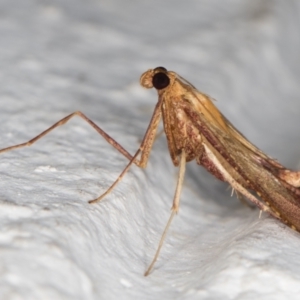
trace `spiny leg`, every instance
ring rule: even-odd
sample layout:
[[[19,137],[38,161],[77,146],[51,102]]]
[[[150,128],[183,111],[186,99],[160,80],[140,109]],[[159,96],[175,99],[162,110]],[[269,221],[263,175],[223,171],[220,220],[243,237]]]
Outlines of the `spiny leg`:
[[[180,197],[184,178],[186,162],[186,157],[184,149],[183,148],[180,159],[179,171],[176,189],[173,201],[172,210],[171,208],[172,211],[166,226],[160,240],[157,250],[153,259],[151,263],[146,271],[144,275],[145,276],[149,275],[158,257],[164,241],[168,230],[175,215],[178,211],[179,209]]]

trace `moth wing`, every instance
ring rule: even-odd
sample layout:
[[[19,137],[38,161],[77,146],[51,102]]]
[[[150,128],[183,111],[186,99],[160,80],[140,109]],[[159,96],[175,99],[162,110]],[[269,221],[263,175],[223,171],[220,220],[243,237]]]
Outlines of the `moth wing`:
[[[265,160],[269,165],[279,168],[284,168],[283,166],[274,159],[268,156],[262,151],[250,142],[249,141],[240,131],[236,129],[232,123],[225,117],[223,116],[226,121],[230,135],[231,135],[236,139],[240,141],[245,147],[252,151],[255,155],[259,155],[260,158]]]
[[[255,155],[259,155],[260,160],[262,164],[275,174],[277,174],[279,169],[286,169],[274,159],[271,158],[250,142],[248,140],[240,131],[236,129],[234,125],[222,114],[214,104],[213,99],[209,96],[199,91],[193,86],[190,84],[186,83],[186,87],[190,93],[191,96],[186,99],[191,103],[195,110],[202,113],[204,117],[208,122],[208,124],[212,124],[221,129],[234,139],[238,140],[242,144]]]
[[[300,221],[297,212],[300,208],[300,197],[290,189],[283,185],[281,181],[269,168],[265,166],[266,162],[274,167],[274,161],[251,143],[230,123],[228,123],[229,130],[224,130],[215,123],[212,123],[207,120],[204,114],[191,105],[185,103],[182,108],[192,121],[194,125],[205,138],[209,144],[231,167],[236,172],[248,183],[247,187],[254,191],[264,202],[268,204],[275,213],[280,215],[280,217],[283,221],[300,229]]]

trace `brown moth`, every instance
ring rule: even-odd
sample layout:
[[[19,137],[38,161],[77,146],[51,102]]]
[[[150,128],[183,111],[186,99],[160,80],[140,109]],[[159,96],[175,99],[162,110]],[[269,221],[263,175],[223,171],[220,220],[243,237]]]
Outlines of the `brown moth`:
[[[141,85],[146,88],[156,88],[158,95],[158,100],[149,125],[139,149],[133,156],[92,121],[79,111],[75,112],[62,119],[28,142],[16,145],[0,150],[0,153],[31,145],[56,127],[64,124],[74,116],[79,116],[86,121],[115,148],[129,160],[128,164],[114,183],[100,196],[88,203],[94,203],[99,201],[110,192],[125,174],[133,163],[142,168],[146,167],[161,117],[162,117],[170,155],[174,165],[179,167],[179,172],[176,189],[173,201],[172,212],[161,239],[154,258],[145,274],[149,274],[158,256],[168,229],[174,216],[178,211],[186,163],[195,159],[197,164],[201,165],[217,178],[230,184],[233,189],[256,205],[261,211],[265,211],[294,229],[300,231],[300,172],[288,170],[275,160],[269,157],[251,143],[223,116],[215,106],[209,96],[200,92],[192,85],[174,72],[168,71],[163,67],[147,70],[140,78]]]

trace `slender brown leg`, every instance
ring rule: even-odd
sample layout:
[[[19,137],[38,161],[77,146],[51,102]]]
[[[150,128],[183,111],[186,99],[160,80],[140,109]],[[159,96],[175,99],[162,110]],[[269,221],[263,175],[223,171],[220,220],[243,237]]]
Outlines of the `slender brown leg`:
[[[128,164],[122,172],[114,183],[101,195],[97,198],[88,202],[91,203],[95,203],[101,200],[105,196],[112,191],[112,190],[116,185],[124,176],[127,172],[133,163],[142,168],[146,167],[149,158],[150,152],[154,142],[157,129],[160,120],[161,114],[160,108],[163,101],[159,101],[156,105],[155,109],[148,127],[141,144],[134,156],[133,156],[127,151],[117,142],[91,120],[81,112],[77,111],[69,115],[57,122],[47,129],[32,139],[27,142],[8,147],[0,150],[0,154],[6,152],[28,146],[30,146],[46,135],[57,127],[63,125],[76,115],[80,117],[91,125],[105,140],[122,154],[129,160]],[[140,161],[137,158],[141,151],[142,153]]]
[[[81,112],[80,111],[76,111],[57,122],[46,130],[27,142],[8,147],[0,150],[0,154],[2,153],[32,145],[33,144],[43,137],[56,128],[66,123],[72,118],[75,116],[79,116],[80,117],[91,125],[105,140],[122,154],[129,160],[133,159],[132,158],[132,155],[127,151],[104,131],[91,120],[87,117]]]
[[[183,149],[181,155],[180,159],[179,172],[178,176],[176,189],[173,201],[172,210],[171,208],[172,211],[166,226],[160,240],[158,248],[152,261],[145,273],[144,276],[148,276],[152,269],[158,257],[164,241],[168,230],[175,215],[178,211],[179,209],[180,197],[184,178],[186,163],[186,157],[185,152]]]
[[[117,184],[122,179],[129,169],[132,164],[134,163],[141,168],[145,168],[147,164],[149,157],[155,138],[157,129],[161,116],[161,112],[160,108],[163,101],[159,101],[157,103],[150,122],[141,144],[139,148],[128,164],[121,173],[112,185],[101,195],[97,198],[88,202],[91,203],[95,203],[101,201],[106,195],[110,193]],[[141,151],[141,159],[137,161],[137,157]]]

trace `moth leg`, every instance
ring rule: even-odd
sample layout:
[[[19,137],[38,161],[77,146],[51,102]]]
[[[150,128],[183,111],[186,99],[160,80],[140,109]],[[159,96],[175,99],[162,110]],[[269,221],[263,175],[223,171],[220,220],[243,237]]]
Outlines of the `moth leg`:
[[[132,164],[134,163],[141,168],[145,168],[147,164],[149,157],[155,138],[157,129],[160,119],[161,115],[160,108],[162,101],[159,101],[156,106],[150,122],[141,144],[135,155],[131,157],[129,162],[127,165],[118,177],[113,183],[105,192],[95,199],[89,201],[90,204],[98,202],[102,199],[113,190],[113,189],[117,184],[122,179],[129,169]],[[137,158],[141,151],[141,159],[137,161]]]
[[[79,116],[93,127],[106,141],[116,149],[123,155],[128,159],[130,160],[134,157],[104,131],[91,120],[81,112],[80,111],[76,111],[60,120],[44,131],[35,137],[28,141],[27,142],[8,147],[0,150],[0,153],[2,153],[21,148],[25,147],[30,146],[49,133],[56,128],[65,124],[66,123],[75,116]]]
[[[156,134],[157,130],[161,117],[161,106],[164,98],[160,98],[155,107],[152,117],[145,134],[142,142],[139,149],[141,152],[141,156],[140,160],[135,160],[135,164],[138,166],[142,168],[146,168],[151,150],[156,137]]]
[[[149,275],[158,257],[164,241],[168,230],[175,215],[178,211],[179,209],[180,197],[182,189],[184,178],[186,163],[186,155],[184,149],[182,149],[180,160],[179,168],[179,172],[177,182],[175,194],[173,200],[173,204],[171,209],[172,211],[166,226],[160,240],[157,250],[153,259],[151,263],[146,271],[144,275],[145,276]]]
[[[63,125],[76,115],[80,117],[91,125],[105,140],[129,160],[129,162],[117,179],[108,189],[105,193],[101,195],[97,198],[93,200],[89,201],[89,203],[94,203],[99,201],[113,189],[116,185],[123,177],[133,163],[140,167],[146,167],[152,146],[155,138],[156,132],[160,119],[161,114],[160,109],[162,102],[162,100],[157,103],[149,125],[142,142],[139,148],[133,156],[103,130],[98,126],[91,120],[81,112],[77,111],[71,114],[60,120],[44,131],[32,139],[24,143],[19,144],[5,148],[0,150],[0,154],[6,152],[28,146],[30,146],[49,133],[56,128]],[[142,153],[141,159],[139,161],[137,158],[141,151]]]
[[[155,142],[163,135],[164,131],[164,129],[162,129],[157,133],[156,134],[156,135],[154,139],[154,143]],[[142,141],[143,140],[139,140],[140,144]]]
[[[0,154],[6,152],[17,149],[30,146],[36,142],[56,128],[65,124],[71,119],[76,116],[80,117],[92,126],[104,139],[130,161],[135,157],[134,161],[132,162],[141,167],[145,167],[147,163],[148,159],[154,140],[156,132],[157,127],[160,120],[160,111],[161,101],[157,103],[151,120],[138,152],[142,151],[142,155],[141,160],[137,160],[137,153],[133,156],[103,130],[90,119],[81,112],[77,111],[65,117],[54,124],[47,129],[36,136],[27,142],[0,149]],[[142,150],[145,148],[145,151]]]

